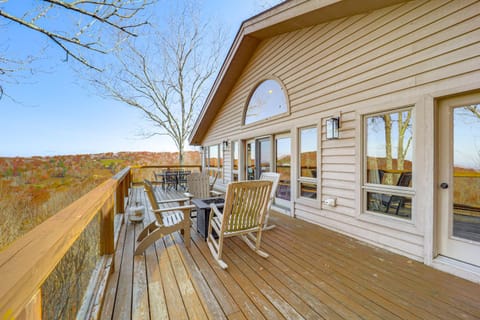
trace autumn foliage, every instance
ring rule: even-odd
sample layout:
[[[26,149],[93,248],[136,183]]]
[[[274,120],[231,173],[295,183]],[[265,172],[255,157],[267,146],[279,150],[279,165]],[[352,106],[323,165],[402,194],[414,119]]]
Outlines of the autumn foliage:
[[[169,165],[178,164],[178,153],[157,153],[147,152],[125,153],[111,153],[80,155],[24,158],[0,158],[0,222],[0,251],[17,238],[24,234],[40,223],[80,197],[125,167],[136,165]],[[186,152],[185,164],[200,164],[200,156],[198,152]]]

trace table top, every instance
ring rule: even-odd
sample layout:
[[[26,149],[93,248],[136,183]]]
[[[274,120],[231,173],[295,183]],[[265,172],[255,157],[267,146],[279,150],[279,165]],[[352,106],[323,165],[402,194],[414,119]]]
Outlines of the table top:
[[[224,198],[218,197],[211,197],[213,198],[196,199],[192,199],[191,202],[199,209],[205,209],[210,208],[210,204],[213,203],[215,203],[217,207],[222,208],[223,208],[224,204]]]

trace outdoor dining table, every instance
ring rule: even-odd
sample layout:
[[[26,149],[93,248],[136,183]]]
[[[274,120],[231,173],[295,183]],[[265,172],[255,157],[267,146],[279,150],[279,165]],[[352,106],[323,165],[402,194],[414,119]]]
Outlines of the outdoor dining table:
[[[156,181],[160,181],[164,190],[172,186],[177,190],[178,190],[178,186],[182,186],[186,189],[186,181],[187,177],[191,172],[192,171],[176,170],[165,170],[159,173],[154,172],[155,179]]]

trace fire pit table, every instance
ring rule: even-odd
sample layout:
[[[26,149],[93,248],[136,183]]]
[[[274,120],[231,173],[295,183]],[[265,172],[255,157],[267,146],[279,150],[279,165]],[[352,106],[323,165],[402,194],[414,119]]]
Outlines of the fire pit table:
[[[210,204],[215,203],[217,207],[222,211],[224,204],[224,198],[218,197],[213,198],[201,199],[192,199],[191,202],[196,206],[197,214],[197,231],[201,234],[204,239],[206,239],[208,234],[208,226],[210,213],[211,209]]]

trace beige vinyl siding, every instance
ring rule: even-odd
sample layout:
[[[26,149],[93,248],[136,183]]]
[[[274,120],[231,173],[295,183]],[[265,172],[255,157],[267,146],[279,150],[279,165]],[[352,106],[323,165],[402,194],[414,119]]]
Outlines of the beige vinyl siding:
[[[337,207],[328,207],[319,202],[317,206],[295,203],[295,216],[308,220],[421,260],[424,256],[425,212],[415,210],[412,222],[386,222],[361,217],[359,164],[363,156],[359,154],[358,137],[361,133],[361,114],[370,112],[370,108],[383,106],[385,110],[413,105],[416,115],[415,121],[425,121],[432,111],[416,112],[418,107],[425,107],[421,102],[435,92],[466,86],[479,81],[480,61],[480,2],[471,0],[451,1],[413,1],[381,9],[370,13],[347,17],[266,39],[260,44],[232,90],[204,138],[203,144],[219,143],[225,139],[246,139],[268,134],[291,131],[294,142],[297,127],[322,123],[322,133],[319,146],[320,190],[319,199],[337,198]],[[242,125],[243,111],[250,93],[260,81],[273,77],[279,79],[286,88],[291,115],[247,126]],[[325,140],[325,118],[341,115],[340,140]],[[415,190],[426,189],[425,181],[417,181]],[[230,168],[230,157],[226,158],[226,167]],[[422,163],[418,162],[418,169],[423,170]]]

